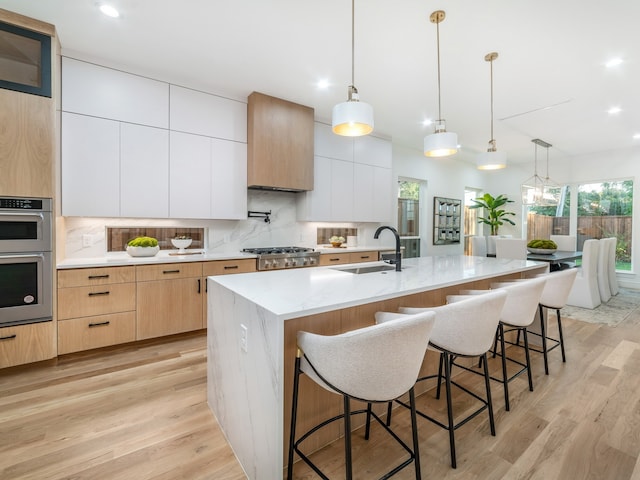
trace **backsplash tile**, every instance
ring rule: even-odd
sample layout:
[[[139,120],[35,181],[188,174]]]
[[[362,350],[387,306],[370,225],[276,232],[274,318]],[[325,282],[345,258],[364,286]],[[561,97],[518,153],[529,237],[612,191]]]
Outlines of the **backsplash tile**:
[[[194,249],[203,249],[205,241],[204,234],[204,228],[176,227],[167,228],[163,227],[110,227],[106,227],[107,245],[107,252],[119,252],[123,251],[130,240],[139,236],[149,236],[157,239],[161,250],[171,250],[175,248],[171,242],[171,239],[177,236],[185,236],[192,239],[192,243],[189,248]]]

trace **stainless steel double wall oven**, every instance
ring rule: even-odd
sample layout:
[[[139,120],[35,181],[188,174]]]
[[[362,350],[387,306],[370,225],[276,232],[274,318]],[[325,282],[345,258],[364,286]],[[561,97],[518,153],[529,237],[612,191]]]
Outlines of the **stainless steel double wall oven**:
[[[53,275],[52,252],[52,200],[48,198],[34,198],[0,197],[0,327],[47,321],[52,321],[52,285]]]

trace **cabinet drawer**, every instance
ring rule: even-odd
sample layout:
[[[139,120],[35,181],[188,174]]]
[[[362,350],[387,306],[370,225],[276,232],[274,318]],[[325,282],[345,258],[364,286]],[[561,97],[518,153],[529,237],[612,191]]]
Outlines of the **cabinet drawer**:
[[[361,252],[354,252],[350,253],[350,263],[366,262],[379,261],[379,251],[363,251]]]
[[[135,283],[122,283],[120,284],[114,284],[89,287],[79,287],[58,289],[58,319],[61,320],[73,318],[129,311],[134,311],[136,308],[136,288]]]
[[[240,259],[236,260],[214,261],[203,263],[203,275],[205,276],[226,274],[239,273],[247,273],[256,271],[256,259],[252,258],[253,259]]]
[[[58,270],[58,288],[63,288],[83,286],[103,285],[107,284],[131,282],[135,282],[135,270],[133,266],[127,266],[123,267],[105,267],[80,269]]]
[[[72,319],[58,323],[58,353],[63,354],[135,341],[136,325],[136,315],[134,311],[128,312]]]
[[[347,264],[352,262],[351,257],[351,253],[338,253],[334,254],[320,254],[320,266],[332,265],[339,264]]]
[[[11,327],[0,328],[0,368],[2,368],[50,359],[56,357],[55,334],[55,327],[53,322],[43,322],[34,324]]]
[[[138,282],[162,280],[178,278],[201,277],[202,275],[202,263],[198,262],[191,263],[178,263],[140,266],[136,266],[136,276]]]

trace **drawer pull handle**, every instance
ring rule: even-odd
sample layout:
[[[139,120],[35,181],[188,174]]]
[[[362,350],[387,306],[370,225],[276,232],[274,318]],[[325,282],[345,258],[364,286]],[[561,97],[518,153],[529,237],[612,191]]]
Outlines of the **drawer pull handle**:
[[[89,325],[87,325],[91,328],[93,327],[104,326],[108,326],[110,323],[110,321],[105,321],[103,322],[93,323],[89,323]]]
[[[174,270],[165,270],[164,269],[163,274],[167,274],[180,273],[180,270],[178,269]]]
[[[0,337],[0,340],[11,340],[16,338],[18,336],[15,334],[7,336],[4,337]]]
[[[95,296],[102,296],[109,295],[110,293],[110,291],[105,291],[103,292],[91,292],[87,295],[90,297]]]
[[[89,280],[98,279],[109,278],[110,275],[108,274],[105,274],[101,275],[89,275],[88,278]]]
[[[227,266],[224,266],[225,271],[226,270],[233,269],[237,269],[240,267],[237,265],[231,265]]]
[[[197,293],[200,294],[201,292],[201,281],[202,280],[198,279],[198,286]]]
[[[371,257],[368,255],[364,256],[360,256],[361,259],[368,259]]]
[[[339,258],[330,258],[329,261],[338,261],[341,259]]]

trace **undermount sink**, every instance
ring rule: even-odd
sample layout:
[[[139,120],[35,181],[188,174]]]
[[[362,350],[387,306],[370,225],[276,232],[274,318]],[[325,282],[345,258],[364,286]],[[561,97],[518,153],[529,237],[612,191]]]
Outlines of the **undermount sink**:
[[[379,272],[383,272],[391,270],[395,270],[396,267],[393,265],[374,265],[372,266],[367,266],[347,268],[336,268],[336,270],[354,274],[362,274]]]

